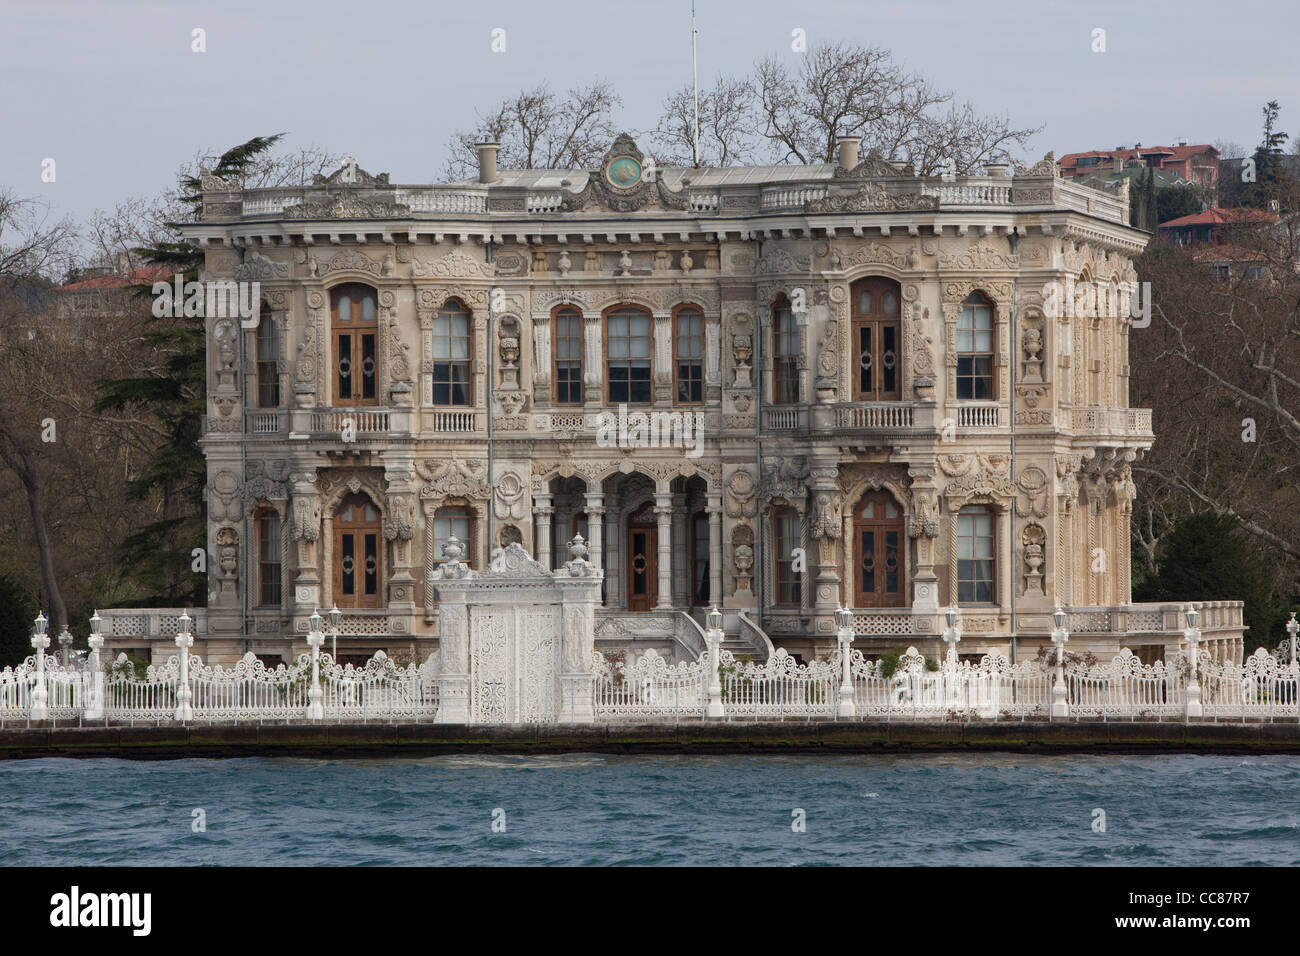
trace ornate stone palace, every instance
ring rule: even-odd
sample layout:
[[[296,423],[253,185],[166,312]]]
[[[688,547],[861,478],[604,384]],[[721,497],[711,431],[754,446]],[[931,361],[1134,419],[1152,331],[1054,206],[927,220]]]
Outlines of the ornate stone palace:
[[[1096,315],[1048,308],[1051,284],[1135,282],[1132,260],[1147,238],[1128,224],[1128,196],[1062,180],[1051,156],[1027,169],[988,165],[985,176],[922,178],[843,139],[836,165],[709,169],[659,168],[623,135],[596,170],[496,170],[496,147],[482,145],[478,182],[400,187],[349,162],[306,187],[255,189],[203,175],[203,220],[182,228],[206,253],[206,279],[260,282],[259,323],[209,317],[209,408],[202,441],[208,464],[209,607],[199,611],[195,650],[210,661],[300,654],[313,610],[340,608],[339,655],[424,657],[439,646],[439,601],[433,573],[457,538],[471,567],[484,568],[496,550],[517,541],[548,569],[569,560],[569,541],[580,534],[604,577],[596,649],[650,648],[677,657],[699,652],[702,609],[723,608],[728,650],[764,659],[776,645],[809,660],[835,646],[834,609],[852,607],[856,647],[869,655],[913,645],[934,656],[949,605],[961,609],[962,653],[1036,654],[1058,603],[1071,612],[1072,650],[1111,655],[1122,645],[1156,658],[1182,640],[1179,607],[1130,604],[1131,465],[1153,442],[1150,411],[1129,408],[1128,312],[1105,294]],[[123,650],[170,642],[176,612],[113,612],[108,646]],[[1239,653],[1240,605],[1204,607],[1205,645],[1220,657]]]

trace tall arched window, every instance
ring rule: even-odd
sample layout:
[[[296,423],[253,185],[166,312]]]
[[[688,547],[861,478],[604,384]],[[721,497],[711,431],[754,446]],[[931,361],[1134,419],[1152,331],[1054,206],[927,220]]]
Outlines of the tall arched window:
[[[651,374],[652,354],[652,320],[650,314],[643,310],[623,307],[609,313],[606,320],[607,386],[609,404],[649,404],[652,400]]]
[[[673,320],[674,369],[676,404],[699,404],[703,402],[704,320],[703,314],[693,306],[681,306],[676,310]]]
[[[467,406],[471,404],[471,346],[470,315],[465,306],[456,300],[448,300],[434,318],[432,334],[433,359],[432,396],[434,405]]]
[[[964,506],[958,513],[958,537],[957,588],[958,604],[990,604],[996,602],[996,525],[992,509],[985,505]]]
[[[556,311],[552,320],[555,403],[560,404],[581,404],[583,400],[583,318],[576,309],[564,308]]]
[[[337,404],[354,405],[378,404],[378,366],[379,358],[376,296],[374,288],[356,283],[349,283],[331,289],[331,306],[334,352],[334,399]]]
[[[281,519],[277,512],[268,508],[262,508],[256,514],[257,549],[258,557],[257,606],[262,607],[277,607],[281,606],[282,579]]]
[[[776,604],[784,606],[800,606],[802,602],[802,573],[795,569],[795,550],[802,547],[800,514],[792,507],[784,507],[775,511],[772,518],[774,561],[774,579]]]
[[[378,608],[381,604],[381,522],[378,510],[366,495],[356,492],[345,497],[336,510],[333,522],[334,539],[333,563],[334,567],[333,586],[335,601],[339,607],[362,608]]]
[[[868,278],[855,282],[851,289],[853,341],[856,358],[854,377],[854,399],[861,401],[895,400],[901,397],[900,371],[901,361],[900,293],[898,283],[886,278]]]
[[[958,399],[992,399],[993,395],[993,309],[980,293],[973,293],[963,301],[957,325],[957,364],[956,383]]]
[[[795,316],[787,299],[781,296],[773,306],[773,403],[778,404],[794,404],[800,401],[798,357],[800,352],[800,335]]]
[[[903,539],[903,516],[900,506],[888,492],[879,491],[866,494],[859,502],[854,514],[855,557],[857,564],[855,575],[855,607],[902,607],[904,595]]]
[[[268,303],[263,301],[260,307],[260,318],[255,335],[256,355],[256,369],[258,388],[258,407],[269,408],[278,407],[280,403],[280,384],[278,364],[280,356],[280,345],[279,326],[272,314]]]

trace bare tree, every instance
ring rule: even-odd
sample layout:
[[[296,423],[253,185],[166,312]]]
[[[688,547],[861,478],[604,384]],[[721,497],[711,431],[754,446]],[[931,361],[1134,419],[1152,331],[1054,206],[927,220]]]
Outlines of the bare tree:
[[[757,100],[755,91],[748,79],[719,75],[712,87],[699,91],[699,160],[701,165],[723,167],[753,162],[762,141],[755,111]],[[689,83],[664,99],[663,111],[653,135],[657,156],[664,164],[693,165],[693,151],[695,114],[694,91]]]
[[[1275,557],[1275,569],[1294,589],[1300,552],[1300,274],[1300,221],[1294,215],[1274,223],[1261,216],[1255,223],[1234,227],[1212,256],[1228,267],[1214,272],[1195,248],[1150,248],[1140,261],[1140,278],[1152,282],[1153,320],[1149,329],[1134,329],[1130,337],[1133,367],[1151,370],[1134,378],[1134,401],[1155,407],[1158,440],[1146,459],[1134,467],[1142,493],[1136,507],[1139,544],[1153,551],[1161,529],[1177,515],[1205,511],[1233,517]]]
[[[1005,117],[977,115],[970,104],[953,105],[951,93],[935,89],[925,78],[902,70],[886,50],[841,42],[813,47],[792,68],[787,57],[768,57],[758,63],[753,83],[759,106],[764,135],[769,139],[779,162],[834,163],[837,136],[861,136],[864,149],[911,161],[926,176],[948,167],[950,159],[957,173],[968,172],[985,162],[1011,160],[1010,146],[1022,147],[1040,128],[1014,129]]]
[[[611,118],[612,110],[622,102],[608,81],[598,80],[586,86],[575,87],[563,94],[554,93],[545,82],[504,101],[488,115],[481,117],[476,131],[458,131],[448,140],[445,177],[452,181],[472,177],[477,167],[475,144],[484,141],[500,142],[499,166],[506,169],[585,168],[595,166],[617,133]]]

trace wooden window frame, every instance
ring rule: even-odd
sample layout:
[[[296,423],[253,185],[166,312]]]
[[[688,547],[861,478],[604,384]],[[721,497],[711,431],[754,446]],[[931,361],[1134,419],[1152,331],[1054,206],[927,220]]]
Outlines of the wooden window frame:
[[[705,403],[706,325],[704,309],[688,302],[674,308],[671,319],[672,325],[672,357],[674,405],[699,406]],[[683,357],[679,355],[679,346],[680,336],[679,322],[683,313],[692,313],[699,321],[699,358]],[[681,364],[683,360],[690,362],[698,362],[698,378],[699,400],[684,400],[681,396]]]
[[[851,354],[859,357],[853,366],[852,392],[854,401],[866,402],[885,401],[901,401],[903,394],[903,342],[901,309],[902,303],[901,285],[895,280],[879,276],[869,276],[854,281],[850,287],[851,331]],[[861,388],[861,374],[859,345],[861,331],[865,328],[871,328],[873,380],[873,388],[869,394]],[[883,343],[885,329],[892,329],[895,338],[894,361],[895,388],[886,392],[881,386],[884,358]],[[872,313],[864,315],[861,311],[861,294],[869,290],[873,297]],[[887,314],[882,307],[886,293],[894,294],[895,310],[893,314]],[[882,308],[875,309],[878,301]]]
[[[282,339],[280,327],[272,317],[268,303],[262,302],[260,309],[260,319],[257,327],[253,333],[253,345],[256,367],[258,390],[258,408],[280,408],[283,398],[279,373],[279,362],[281,358]],[[262,344],[265,339],[274,343],[274,356],[264,360],[262,353]],[[269,387],[274,389],[274,401],[266,401],[266,393]],[[264,335],[268,330],[273,334],[269,336]]]
[[[619,304],[606,309],[602,317],[603,330],[602,343],[602,353],[604,369],[604,389],[605,405],[610,406],[621,404],[641,407],[654,405],[655,377],[655,318],[651,310],[639,305]],[[612,381],[609,348],[611,339],[609,324],[611,318],[621,312],[636,313],[645,317],[649,322],[647,337],[649,342],[648,371],[649,396],[645,401],[630,401],[631,391],[629,378],[628,400],[617,402],[611,397]],[[620,360],[627,362],[630,371],[632,358]]]
[[[552,399],[555,405],[570,407],[584,405],[585,339],[585,320],[581,311],[571,306],[559,306],[553,310],[551,318],[552,386]],[[576,319],[578,329],[577,342],[578,346],[576,391],[578,396],[576,400],[565,401],[560,398],[560,386],[559,325],[561,319]],[[564,362],[574,362],[571,358]]]
[[[797,364],[801,349],[800,332],[797,318],[788,299],[782,294],[772,304],[771,338],[772,373],[771,380],[771,399],[773,405],[794,405],[802,402],[802,371]],[[793,399],[786,401],[780,386],[786,381],[787,375],[781,371],[786,367],[791,388],[785,391],[793,393]],[[782,352],[779,345],[783,335],[794,342],[794,350],[788,353]],[[783,315],[788,315],[790,324],[788,334],[782,331]]]
[[[997,322],[995,305],[982,292],[975,291],[960,303],[957,319],[956,333],[957,351],[957,365],[954,377],[955,387],[954,398],[961,401],[980,401],[991,402],[997,400],[998,390],[996,352]],[[962,332],[962,320],[968,308],[987,309],[990,351],[961,350],[960,343]],[[989,371],[986,375],[972,373],[963,377],[961,363],[964,358],[973,359],[987,358]],[[987,379],[989,395],[976,397],[974,384],[978,379]],[[971,381],[971,395],[962,395],[962,384],[964,380]],[[973,319],[971,332],[973,346],[980,330]]]
[[[956,567],[956,577],[954,588],[955,603],[960,606],[981,607],[994,607],[999,605],[999,520],[997,510],[988,504],[972,504],[960,508],[957,515],[956,530],[957,540],[952,543],[957,552]],[[991,530],[990,536],[992,557],[987,559],[979,558],[963,559],[960,554],[962,515],[974,516],[978,514],[988,517]],[[990,575],[989,579],[991,595],[989,601],[961,601],[961,586],[963,581],[961,567],[963,560],[977,561],[988,561],[990,568]]]
[[[794,558],[792,552],[795,547],[803,547],[802,537],[803,533],[802,520],[797,509],[787,504],[772,511],[773,575],[773,603],[775,607],[794,608],[803,607],[803,572],[793,571]],[[782,521],[792,517],[798,525],[797,542],[792,545],[785,540]],[[787,599],[787,589],[793,591],[793,598]]]
[[[263,508],[257,510],[255,515],[257,556],[257,608],[277,608],[282,607],[284,575],[284,557],[282,547],[282,518],[278,512],[271,508]],[[274,566],[276,579],[273,585],[275,592],[275,600],[267,600],[266,591],[269,583],[266,576],[268,566]],[[266,561],[264,557],[268,544],[273,544],[273,552],[279,557],[275,562]],[[274,522],[274,542],[268,541],[268,522]]]
[[[445,319],[450,323],[452,311],[464,315],[467,358],[461,359],[449,358],[441,360],[435,355],[431,358],[430,385],[431,406],[442,408],[474,408],[474,347],[475,335],[473,313],[466,303],[456,297],[446,299],[433,316],[430,334],[431,352],[436,352],[434,345],[439,338],[438,321]],[[436,368],[441,363],[450,366],[463,364],[465,368],[465,401],[440,403],[436,400],[439,383],[436,377]],[[448,335],[444,336],[450,343],[459,337],[450,333],[450,325]],[[449,395],[456,382],[448,380],[447,384]]]
[[[331,326],[330,348],[333,361],[330,369],[331,381],[330,392],[334,406],[349,407],[376,406],[381,404],[380,386],[382,354],[379,315],[378,292],[374,287],[360,282],[347,282],[334,286],[329,290]],[[340,337],[345,334],[349,336],[352,354],[353,370],[350,380],[355,391],[359,390],[356,357],[360,353],[356,347],[360,345],[362,335],[369,333],[373,329],[374,339],[374,397],[368,398],[355,394],[345,399],[340,395],[338,365],[340,354]],[[354,324],[344,325],[338,316],[338,300],[354,290],[366,290],[374,301],[374,320],[358,318]],[[348,294],[349,301],[360,307],[362,299],[355,300]]]
[[[438,567],[447,560],[441,556],[440,543],[436,533],[436,523],[439,518],[467,518],[469,531],[466,539],[459,539],[465,548],[463,562],[471,568],[475,566],[477,535],[477,515],[474,508],[468,505],[452,504],[443,504],[434,511],[428,531],[433,537],[433,567]]]

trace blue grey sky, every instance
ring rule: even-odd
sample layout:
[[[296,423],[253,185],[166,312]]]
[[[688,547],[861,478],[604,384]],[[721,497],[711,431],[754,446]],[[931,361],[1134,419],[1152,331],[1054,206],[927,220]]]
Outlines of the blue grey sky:
[[[287,130],[289,147],[312,145],[351,155],[372,172],[390,171],[399,183],[437,180],[447,137],[506,96],[546,78],[556,89],[602,77],[612,80],[625,101],[618,118],[630,130],[653,127],[664,95],[690,78],[689,0],[620,3],[553,0],[384,2],[380,0],[0,0],[0,186],[49,200],[57,214],[79,218],[130,196],[152,196],[172,182],[176,168],[200,150],[218,151],[255,135]],[[811,42],[845,39],[892,49],[898,60],[986,112],[1007,113],[1018,126],[1044,125],[1030,157],[1134,143],[1259,141],[1263,102],[1281,100],[1281,129],[1300,133],[1300,86],[1293,44],[1300,35],[1300,5],[1290,0],[1183,0],[1179,2],[1065,2],[1061,0],[916,0],[905,2],[698,0],[700,85],[718,73],[746,73],[758,56],[790,52],[791,29],[804,28]],[[57,182],[41,182],[41,161],[48,156],[57,161]],[[191,53],[191,30],[206,30],[207,53]],[[491,52],[491,30],[506,29],[507,53]],[[1092,30],[1106,29],[1107,52],[1092,53]]]

